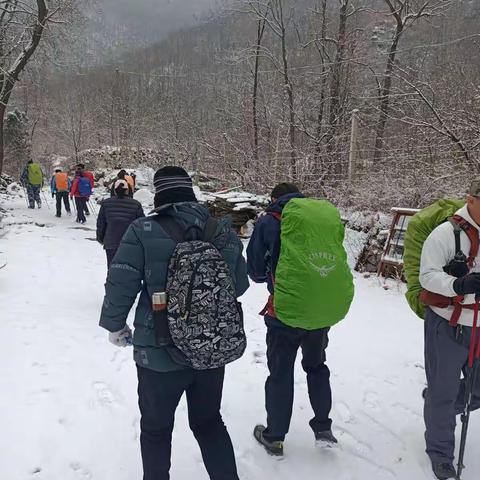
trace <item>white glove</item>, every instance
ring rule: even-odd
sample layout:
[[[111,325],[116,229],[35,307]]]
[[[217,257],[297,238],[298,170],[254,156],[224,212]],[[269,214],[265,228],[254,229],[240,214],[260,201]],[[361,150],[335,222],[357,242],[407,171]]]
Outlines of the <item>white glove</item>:
[[[109,341],[116,346],[121,347],[125,347],[132,344],[132,332],[128,325],[125,325],[125,327],[119,331],[115,332],[109,332]]]

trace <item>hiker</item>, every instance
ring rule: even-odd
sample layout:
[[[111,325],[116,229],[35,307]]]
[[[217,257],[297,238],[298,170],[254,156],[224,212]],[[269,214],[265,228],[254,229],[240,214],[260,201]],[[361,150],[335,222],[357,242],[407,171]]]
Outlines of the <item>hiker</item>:
[[[135,219],[144,217],[144,213],[141,204],[128,196],[129,186],[125,180],[116,180],[114,187],[115,196],[102,201],[97,220],[97,231],[96,233],[97,241],[102,244],[106,253],[108,269],[117,250],[123,236],[129,226]]]
[[[85,165],[82,163],[80,163],[76,165],[76,173],[81,171],[82,175],[82,176],[86,177],[89,181],[91,186],[91,190],[93,194],[94,184],[94,176],[92,172],[85,169]],[[90,215],[90,213],[88,207],[88,199],[85,203],[84,214],[88,216]]]
[[[69,199],[69,194],[71,187],[71,181],[68,177],[68,173],[64,172],[59,168],[57,168],[50,181],[52,198],[56,197],[56,217],[61,217],[61,206],[63,201],[65,209],[68,215],[72,215],[71,214]]]
[[[128,186],[128,193],[127,191],[128,196],[132,197],[133,198],[135,187],[135,183],[134,179],[135,178],[130,175],[128,175],[126,170],[123,169],[118,172],[116,180],[113,182],[110,191],[111,197],[115,197],[115,185],[117,180],[124,180],[127,182]]]
[[[249,284],[242,252],[243,247],[228,219],[214,220],[205,207],[196,202],[191,179],[181,167],[167,166],[157,171],[154,177],[155,194],[153,215],[135,220],[124,235],[107,275],[106,292],[99,324],[109,331],[109,340],[115,345],[124,347],[133,341],[134,358],[137,366],[141,433],[140,440],[145,480],[169,480],[172,433],[176,408],[184,392],[187,398],[189,425],[199,445],[210,480],[238,480],[232,443],[220,413],[225,369],[224,365],[240,357],[245,349],[245,335],[243,330],[241,308],[236,299],[246,291]],[[126,322],[128,314],[136,299],[137,293],[141,291],[135,318],[134,338]]]
[[[92,193],[91,180],[85,176],[83,170],[77,169],[71,188],[70,194],[70,198],[74,198],[75,203],[77,212],[77,216],[76,221],[78,223],[85,224],[86,222],[85,212],[87,204]]]
[[[292,413],[294,390],[294,367],[298,349],[302,348],[303,357],[302,366],[307,375],[308,393],[315,417],[309,422],[318,446],[334,446],[338,442],[332,432],[332,421],[329,416],[332,404],[329,369],[326,364],[326,355],[329,327],[345,317],[353,297],[353,282],[343,245],[344,228],[337,210],[329,202],[305,198],[294,184],[282,183],[275,187],[271,193],[271,202],[265,214],[257,223],[247,249],[248,276],[256,283],[266,283],[270,294],[269,301],[262,312],[267,328],[267,362],[270,374],[265,384],[266,425],[257,425],[254,430],[254,437],[271,455],[282,456],[284,439],[288,432]],[[282,254],[280,254],[280,242],[282,242]]]
[[[427,386],[423,393],[425,402],[424,409],[426,452],[431,460],[433,472],[439,480],[456,479],[457,475],[454,465],[456,415],[463,414],[466,398],[466,379],[470,368],[469,361],[474,321],[476,300],[480,300],[480,256],[478,250],[478,242],[480,226],[480,178],[472,182],[466,200],[466,204],[457,210],[455,215],[434,228],[425,241],[421,252],[419,281],[424,290],[420,298],[427,307],[425,319],[425,366]],[[480,407],[480,374],[473,386],[471,411]],[[428,220],[432,222],[441,206],[454,201],[441,201],[424,210],[433,213]]]
[[[33,160],[29,160],[20,177],[20,183],[26,190],[28,200],[29,208],[34,210],[36,202],[38,208],[40,209],[42,205],[40,194],[44,183],[44,175],[39,163],[33,162]]]

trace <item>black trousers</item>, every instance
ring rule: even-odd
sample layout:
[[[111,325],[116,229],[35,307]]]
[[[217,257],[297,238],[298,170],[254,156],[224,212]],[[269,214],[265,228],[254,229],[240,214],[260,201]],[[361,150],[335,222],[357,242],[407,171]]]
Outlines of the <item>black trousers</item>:
[[[87,203],[87,198],[83,197],[75,197],[75,201],[77,212],[77,221],[82,222],[86,222],[85,211]]]
[[[189,425],[200,447],[204,463],[211,480],[238,480],[233,447],[220,413],[224,375],[224,368],[203,371],[185,370],[163,373],[137,366],[139,404],[141,415],[141,447],[144,475],[143,480],[169,480],[172,434],[176,409],[184,391],[187,397]],[[183,452],[188,456],[191,452]]]
[[[332,397],[330,383],[330,371],[325,363],[326,359],[325,351],[328,345],[328,328],[310,331],[286,326],[275,326],[269,325],[267,320],[267,361],[270,374],[265,384],[265,400],[267,415],[267,427],[263,436],[270,441],[283,441],[289,429],[292,413],[294,394],[294,367],[298,349],[301,347],[303,355],[302,366],[307,375],[307,383],[310,402],[315,416],[310,422],[310,426],[315,433],[330,430],[332,421],[329,417],[332,404]]]
[[[69,195],[67,191],[64,191],[60,192],[56,192],[56,215],[61,217],[61,213],[62,199],[63,201],[66,212],[70,213],[70,210]]]

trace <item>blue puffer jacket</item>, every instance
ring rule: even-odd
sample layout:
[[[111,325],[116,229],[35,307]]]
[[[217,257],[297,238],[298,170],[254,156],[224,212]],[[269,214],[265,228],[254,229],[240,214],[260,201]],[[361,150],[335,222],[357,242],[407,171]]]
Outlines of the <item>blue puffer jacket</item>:
[[[138,365],[162,372],[178,370],[186,368],[175,363],[165,348],[157,345],[154,326],[151,299],[153,292],[165,292],[166,286],[168,264],[176,244],[153,216],[135,220],[125,234],[109,270],[105,287],[106,292],[99,325],[111,332],[120,331],[125,325],[128,314],[134,303],[138,293],[141,292],[134,321],[134,359]],[[225,259],[230,268],[238,297],[246,291],[249,285],[245,261],[242,255],[243,246],[230,225],[230,219],[220,219],[213,242]],[[166,205],[155,211],[160,214],[172,216],[185,228],[196,226],[203,230],[209,214],[206,208],[196,203],[190,202]]]

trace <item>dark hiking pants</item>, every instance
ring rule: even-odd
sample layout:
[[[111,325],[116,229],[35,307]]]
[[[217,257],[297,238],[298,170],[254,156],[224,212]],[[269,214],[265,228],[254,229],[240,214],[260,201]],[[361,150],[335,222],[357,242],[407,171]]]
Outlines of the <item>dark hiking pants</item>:
[[[77,212],[77,221],[80,222],[85,222],[86,220],[85,214],[85,210],[87,202],[87,198],[83,197],[75,197],[75,201]]]
[[[37,204],[38,208],[40,208],[42,204],[41,197],[40,198],[41,185],[34,185],[28,184],[27,187],[27,195],[30,209],[35,207],[35,201]]]
[[[67,213],[70,213],[70,205],[68,195],[69,197],[68,191],[63,191],[65,192],[56,192],[56,214],[57,216],[61,216],[61,211],[62,201],[63,201],[65,209]]]
[[[175,411],[184,391],[187,397],[189,425],[200,447],[204,463],[211,480],[238,480],[235,459],[231,440],[222,419],[220,412],[224,375],[224,368],[200,371],[190,369],[163,373],[137,366],[139,404],[141,415],[141,435],[140,439],[144,474],[143,480],[169,480],[171,445]],[[187,457],[191,452],[183,452]]]
[[[432,461],[437,462],[452,462],[454,458],[456,416],[462,412],[465,400],[465,380],[461,378],[462,373],[466,376],[469,350],[472,328],[463,326],[451,327],[447,321],[428,308],[425,325],[425,365],[428,387],[424,409],[426,451]],[[474,390],[473,409],[480,408],[480,376],[479,374]]]
[[[264,433],[264,437],[270,441],[284,440],[289,429],[292,412],[294,393],[294,367],[298,349],[301,347],[303,356],[302,366],[307,375],[307,383],[310,402],[314,412],[314,418],[309,422],[314,433],[329,430],[332,422],[329,416],[332,404],[332,397],[330,383],[330,372],[326,364],[326,349],[328,345],[328,328],[311,331],[283,326],[275,326],[269,325],[267,320],[267,361],[270,374],[265,384],[265,400],[267,415],[267,428]]]

